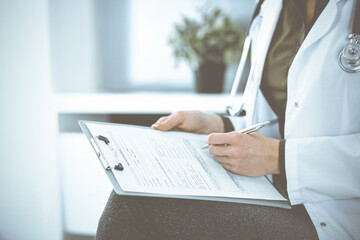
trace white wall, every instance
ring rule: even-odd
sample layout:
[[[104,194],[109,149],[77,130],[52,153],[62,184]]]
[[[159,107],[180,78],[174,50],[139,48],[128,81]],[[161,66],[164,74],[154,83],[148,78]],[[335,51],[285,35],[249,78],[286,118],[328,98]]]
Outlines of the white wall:
[[[56,121],[52,101],[50,74],[48,17],[48,5],[47,0],[0,0],[0,130],[0,239],[61,239],[61,224],[57,174],[55,141]]]
[[[194,75],[192,70],[183,62],[179,68],[175,68],[175,61],[172,53],[172,49],[168,44],[168,38],[173,29],[173,24],[180,21],[182,15],[193,17],[199,16],[197,9],[202,8],[206,5],[221,7],[241,28],[245,29],[250,19],[256,0],[178,0],[174,1],[162,0],[50,0],[50,28],[53,69],[53,77],[56,92],[87,92],[110,91],[143,90],[159,90],[159,88],[175,90],[191,90],[194,86],[193,81]],[[230,88],[236,70],[236,66],[228,72],[227,85],[226,90]]]
[[[92,92],[96,91],[100,81],[97,42],[95,11],[95,0],[49,0],[50,32],[52,68],[54,84],[55,90],[59,92]]]

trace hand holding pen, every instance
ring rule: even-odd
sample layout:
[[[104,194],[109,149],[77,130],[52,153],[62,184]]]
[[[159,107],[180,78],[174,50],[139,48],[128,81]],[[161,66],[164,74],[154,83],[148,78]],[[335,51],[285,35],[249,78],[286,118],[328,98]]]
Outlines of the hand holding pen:
[[[280,140],[272,138],[260,133],[256,133],[256,131],[269,124],[269,122],[264,122],[241,130],[225,133],[213,133],[208,136],[208,142],[210,146],[208,150],[210,154],[214,156],[215,160],[221,164],[221,166],[232,173],[247,176],[262,176],[270,174],[280,174],[279,159],[279,152]]]
[[[261,129],[265,126],[271,123],[269,122],[271,121],[267,121],[265,122],[259,123],[237,131],[236,132],[245,134],[249,134],[257,131]],[[202,147],[202,149],[210,148],[209,147],[209,145],[207,144]]]
[[[157,130],[166,131],[173,129],[178,129],[184,131],[206,134],[210,133],[208,140],[211,146],[208,152],[214,156],[215,160],[219,162],[225,169],[233,173],[248,176],[261,176],[269,174],[277,174],[280,172],[278,163],[279,157],[279,140],[271,138],[262,134],[254,132],[269,124],[269,122],[261,123],[241,130],[237,132],[224,133],[223,121],[219,115],[205,113],[198,111],[179,111],[167,116],[160,118],[152,127]],[[229,145],[224,146],[225,143]]]

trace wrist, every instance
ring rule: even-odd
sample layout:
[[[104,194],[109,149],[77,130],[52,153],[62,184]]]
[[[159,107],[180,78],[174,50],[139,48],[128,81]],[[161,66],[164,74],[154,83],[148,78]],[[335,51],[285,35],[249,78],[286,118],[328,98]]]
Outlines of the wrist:
[[[207,132],[210,133],[218,132],[223,133],[225,131],[224,126],[223,120],[222,119],[219,115],[211,113],[208,114],[208,119],[207,124],[208,128]]]
[[[273,166],[272,170],[273,168],[272,174],[280,174],[280,160],[279,162],[280,156],[279,152],[280,144],[280,140],[276,140],[278,139],[274,140],[274,146],[273,150],[274,148],[273,155]]]

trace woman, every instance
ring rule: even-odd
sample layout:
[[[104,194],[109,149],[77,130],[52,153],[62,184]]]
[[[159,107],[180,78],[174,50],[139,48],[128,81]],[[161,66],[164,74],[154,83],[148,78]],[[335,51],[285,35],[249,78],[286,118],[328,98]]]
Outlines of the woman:
[[[348,239],[360,237],[359,223],[360,215],[360,109],[358,105],[360,101],[360,73],[346,73],[338,65],[338,53],[346,44],[346,36],[351,30],[356,0],[284,0],[265,0],[258,15],[254,20],[249,32],[253,39],[252,54],[253,75],[248,81],[249,88],[255,93],[246,97],[244,116],[230,119],[197,111],[178,112],[160,119],[152,126],[159,130],[166,131],[175,128],[185,131],[210,134],[208,140],[210,146],[209,150],[225,169],[237,174],[252,176],[273,175],[275,185],[286,192],[292,206],[292,210],[242,204],[160,198],[118,196],[112,193],[99,223],[96,239],[318,239]],[[259,133],[245,135],[231,131],[253,123],[275,119],[279,122]]]

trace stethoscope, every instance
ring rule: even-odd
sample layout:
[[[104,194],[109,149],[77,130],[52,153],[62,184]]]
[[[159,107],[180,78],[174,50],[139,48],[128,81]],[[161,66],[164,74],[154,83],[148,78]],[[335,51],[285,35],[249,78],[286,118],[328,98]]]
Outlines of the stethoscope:
[[[352,73],[360,72],[360,12],[360,3],[359,5],[360,0],[357,0],[355,11],[354,24],[353,22],[352,32],[348,37],[350,43],[343,48],[339,55],[339,62],[340,66],[343,70],[347,72]]]
[[[359,5],[360,0],[357,0],[355,11],[354,21],[352,29],[352,33],[348,35],[349,42],[342,50],[339,54],[339,64],[341,68],[345,71],[349,73],[355,73],[360,72],[360,3]],[[264,0],[260,0],[257,4],[252,18],[249,25],[243,47],[243,50],[238,68],[236,73],[234,82],[230,94],[228,103],[226,107],[227,112],[232,116],[244,115],[242,114],[244,113],[243,109],[245,101],[243,96],[239,104],[236,108],[234,105],[235,100],[240,84],[242,78],[245,70],[245,66],[248,58],[251,47],[251,43],[252,41],[249,35],[249,30],[251,25],[253,21],[260,11],[261,6]],[[248,87],[247,80],[244,92],[245,94]],[[251,75],[252,70],[250,70]],[[251,76],[247,77],[250,78]]]

